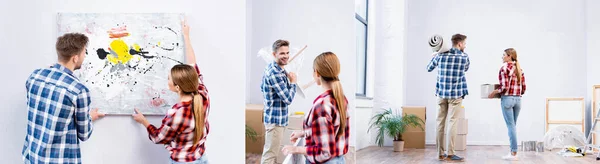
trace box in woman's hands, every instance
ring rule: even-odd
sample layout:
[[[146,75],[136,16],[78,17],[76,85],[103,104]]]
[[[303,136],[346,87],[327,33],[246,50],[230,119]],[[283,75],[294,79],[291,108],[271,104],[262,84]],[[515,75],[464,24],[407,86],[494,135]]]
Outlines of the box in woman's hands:
[[[500,85],[498,84],[482,84],[481,87],[481,98],[485,99],[489,99],[488,95],[489,96],[494,90],[500,89]],[[493,98],[500,98],[500,94],[495,94]]]

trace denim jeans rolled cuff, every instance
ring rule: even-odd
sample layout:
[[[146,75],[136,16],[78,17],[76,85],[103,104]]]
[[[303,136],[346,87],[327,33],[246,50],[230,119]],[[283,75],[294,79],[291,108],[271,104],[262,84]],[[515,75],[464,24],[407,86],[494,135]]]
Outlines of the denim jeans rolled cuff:
[[[346,162],[344,156],[342,155],[343,156],[338,156],[331,159],[324,163],[325,164],[345,164]],[[306,160],[306,164],[312,164],[307,160]]]
[[[170,160],[170,164],[208,164],[208,161],[206,157],[206,154],[203,154],[201,158],[199,158],[195,161],[189,162],[179,162],[172,160],[174,159],[169,158]]]
[[[516,125],[518,116],[520,112],[521,108],[521,97],[519,96],[502,96],[501,99],[501,104],[503,116],[507,127],[509,139],[510,141],[510,148],[511,152],[516,152],[518,151],[517,142]]]

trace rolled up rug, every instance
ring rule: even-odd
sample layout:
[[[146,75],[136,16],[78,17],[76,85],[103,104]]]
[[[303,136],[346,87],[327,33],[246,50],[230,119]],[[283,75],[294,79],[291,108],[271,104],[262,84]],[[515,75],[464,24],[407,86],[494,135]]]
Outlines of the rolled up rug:
[[[449,51],[450,47],[449,49],[448,43],[446,43],[441,35],[436,34],[432,36],[431,36],[429,40],[429,45],[434,53],[441,53]]]

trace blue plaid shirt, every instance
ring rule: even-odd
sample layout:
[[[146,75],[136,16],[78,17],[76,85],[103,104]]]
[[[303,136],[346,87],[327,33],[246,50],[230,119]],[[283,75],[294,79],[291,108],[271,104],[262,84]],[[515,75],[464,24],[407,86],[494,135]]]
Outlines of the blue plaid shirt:
[[[28,114],[27,134],[25,138],[24,146],[22,152],[23,160],[28,163],[60,164],[69,163],[81,163],[81,157],[79,144],[79,140],[84,141],[88,139],[92,132],[92,121],[89,112],[91,100],[89,91],[77,78],[73,76],[73,72],[58,63],[49,68],[37,69],[31,74],[26,82]]]
[[[288,126],[288,107],[291,103],[295,95],[297,86],[296,84],[291,84],[288,79],[285,70],[278,65],[274,62],[266,67],[263,77],[261,87],[264,99],[264,125],[273,124],[280,126]]]
[[[462,98],[468,94],[467,84],[465,74],[468,71],[470,63],[468,55],[456,48],[451,48],[448,52],[444,53],[437,54],[430,62],[427,69],[429,73],[439,66],[438,71],[436,87],[436,95],[440,98],[451,99]]]

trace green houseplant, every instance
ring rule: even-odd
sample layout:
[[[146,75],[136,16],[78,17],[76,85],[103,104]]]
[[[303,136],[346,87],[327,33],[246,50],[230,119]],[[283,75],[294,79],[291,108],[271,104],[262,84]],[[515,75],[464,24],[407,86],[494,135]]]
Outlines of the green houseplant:
[[[400,112],[395,112],[391,109],[387,109],[382,112],[377,114],[371,118],[370,126],[368,131],[375,129],[377,130],[376,142],[380,147],[383,146],[385,136],[393,138],[394,144],[394,151],[403,151],[404,145],[404,140],[402,139],[402,135],[408,127],[418,127],[423,130],[424,121],[420,118],[413,114],[404,114],[406,115],[397,114]]]
[[[253,129],[247,125],[246,124],[246,129],[245,133],[246,137],[247,138],[255,142],[256,142],[258,135],[258,133]]]

